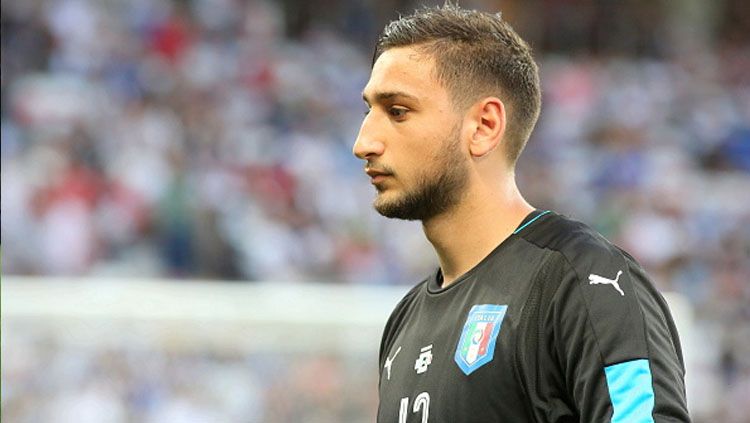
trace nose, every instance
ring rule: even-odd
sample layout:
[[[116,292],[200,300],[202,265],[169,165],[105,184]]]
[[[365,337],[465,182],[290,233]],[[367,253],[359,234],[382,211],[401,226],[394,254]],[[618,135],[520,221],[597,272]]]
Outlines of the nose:
[[[373,113],[367,115],[363,121],[356,140],[353,147],[353,153],[358,159],[367,160],[373,156],[379,156],[383,154],[384,148],[384,143],[379,140],[374,122],[371,118]]]

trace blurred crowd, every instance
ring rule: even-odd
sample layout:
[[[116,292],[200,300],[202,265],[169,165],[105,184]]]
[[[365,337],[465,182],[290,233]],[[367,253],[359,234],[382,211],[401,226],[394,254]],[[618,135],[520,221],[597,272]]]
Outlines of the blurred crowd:
[[[380,27],[398,11],[409,13],[413,2],[216,0],[169,1],[19,0],[2,3],[2,270],[4,274],[195,278],[230,280],[307,280],[339,283],[414,284],[436,264],[417,224],[384,220],[370,208],[374,192],[351,150],[364,110],[360,93],[368,78],[372,44]],[[703,373],[716,375],[719,402],[750,393],[750,16],[742,1],[719,1],[698,19],[714,19],[684,37],[669,11],[655,11],[652,2],[632,2],[624,15],[593,2],[539,1],[509,2],[510,21],[532,42],[541,68],[544,93],[542,117],[518,167],[519,185],[532,204],[586,221],[640,260],[662,290],[683,293],[695,308],[697,329],[712,347]],[[717,404],[711,421],[733,421],[726,408]],[[499,2],[465,2],[490,10]],[[543,17],[534,25],[529,9]]]
[[[275,353],[224,351],[171,351],[158,343],[150,344],[141,342],[135,347],[80,348],[50,341],[40,342],[16,342],[5,357],[14,364],[10,369],[3,369],[3,421],[18,423],[46,422],[65,423],[259,423],[331,423],[335,422],[362,423],[374,421],[376,409],[376,371],[362,371],[370,368],[370,356],[330,354],[322,355],[279,351]],[[39,363],[44,363],[45,371],[39,372]]]

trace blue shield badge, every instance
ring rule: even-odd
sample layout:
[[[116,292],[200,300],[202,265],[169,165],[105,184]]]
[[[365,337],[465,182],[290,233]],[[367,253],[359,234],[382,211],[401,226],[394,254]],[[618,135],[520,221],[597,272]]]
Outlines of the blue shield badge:
[[[484,305],[475,305],[471,308],[461,334],[455,354],[454,360],[463,372],[468,375],[493,359],[496,341],[507,309],[507,305],[498,305],[486,304]]]

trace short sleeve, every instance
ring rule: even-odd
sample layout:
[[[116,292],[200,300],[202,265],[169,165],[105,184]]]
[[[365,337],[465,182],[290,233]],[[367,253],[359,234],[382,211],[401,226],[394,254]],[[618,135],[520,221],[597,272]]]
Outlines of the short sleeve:
[[[684,382],[684,368],[679,340],[668,306],[638,264],[628,256],[612,246],[593,245],[566,256],[562,279],[550,306],[548,320],[568,397],[573,402],[582,422],[689,422],[686,405]]]

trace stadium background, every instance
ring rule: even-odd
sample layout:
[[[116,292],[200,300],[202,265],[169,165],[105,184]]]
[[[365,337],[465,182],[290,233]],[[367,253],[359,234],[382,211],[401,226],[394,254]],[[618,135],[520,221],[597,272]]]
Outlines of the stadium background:
[[[371,211],[372,188],[350,151],[364,110],[359,94],[368,77],[373,42],[385,22],[421,3],[402,0],[241,1],[237,0],[2,0],[2,420],[9,422],[372,422],[375,405],[377,339],[386,315],[404,291],[431,270],[435,260],[418,224],[388,221]],[[498,1],[461,1],[464,6],[502,13],[533,46],[541,68],[545,96],[541,120],[518,166],[519,184],[532,203],[588,222],[639,259],[678,308],[689,361],[689,400],[696,422],[747,422],[750,414],[750,123],[750,8],[744,0],[619,1],[571,0]]]

